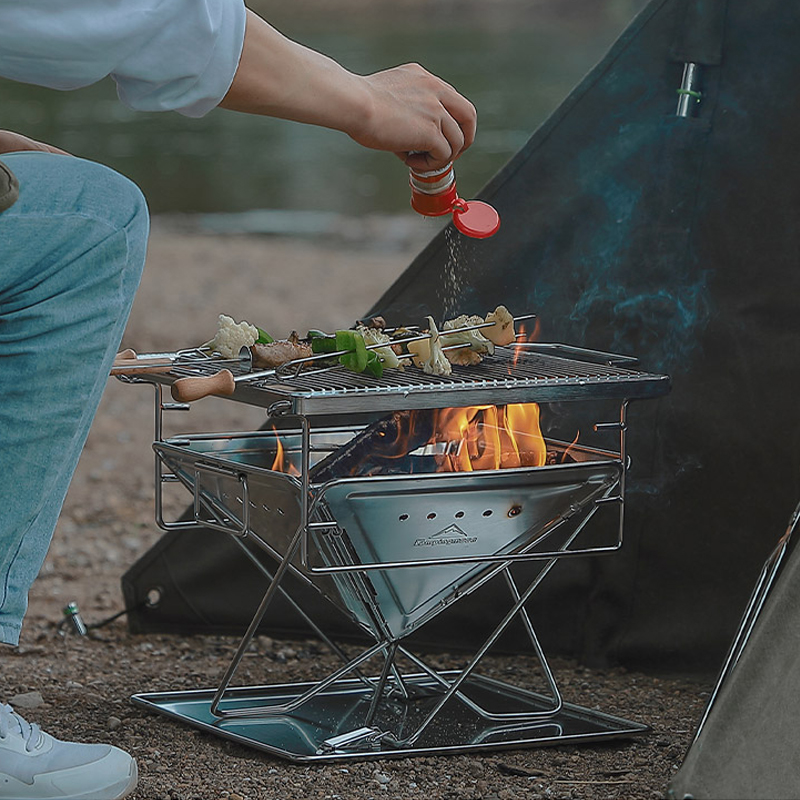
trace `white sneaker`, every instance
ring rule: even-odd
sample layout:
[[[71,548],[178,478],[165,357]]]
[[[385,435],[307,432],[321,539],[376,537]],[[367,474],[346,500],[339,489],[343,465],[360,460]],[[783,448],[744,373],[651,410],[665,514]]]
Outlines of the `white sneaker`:
[[[128,796],[137,785],[137,769],[135,760],[123,750],[109,745],[72,743],[59,740],[40,730],[37,725],[28,723],[7,705],[0,704],[0,799],[5,800],[118,800]]]

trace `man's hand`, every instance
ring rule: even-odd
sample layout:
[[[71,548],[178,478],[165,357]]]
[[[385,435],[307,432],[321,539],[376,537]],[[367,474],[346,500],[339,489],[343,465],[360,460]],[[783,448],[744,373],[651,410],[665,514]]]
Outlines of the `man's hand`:
[[[363,126],[357,127],[349,133],[356,141],[365,146],[394,152],[411,167],[418,170],[431,170],[442,166],[456,158],[472,144],[475,136],[477,115],[474,106],[450,85],[416,64],[409,64],[364,77],[370,90],[371,108],[363,120]]]
[[[15,132],[4,130],[0,130],[0,153],[6,153],[18,151],[38,151],[66,155],[70,155],[69,153],[51,145],[35,140],[21,134]]]
[[[366,76],[360,76],[348,71],[331,59],[286,38],[253,12],[248,10],[246,35],[238,69],[230,89],[220,104],[224,108],[318,125],[345,132],[357,142],[367,147],[394,152],[414,169],[429,170],[441,167],[460,155],[474,140],[477,115],[472,104],[447,83],[415,64],[401,66]]]

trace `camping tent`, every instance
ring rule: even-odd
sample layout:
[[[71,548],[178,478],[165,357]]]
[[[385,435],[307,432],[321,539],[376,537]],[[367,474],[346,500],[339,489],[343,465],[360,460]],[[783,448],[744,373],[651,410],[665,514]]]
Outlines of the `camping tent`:
[[[463,243],[457,307],[460,312],[483,314],[500,302],[539,314],[541,339],[636,355],[646,369],[670,374],[674,386],[670,396],[632,408],[626,544],[614,559],[573,559],[537,589],[538,629],[546,648],[598,664],[612,660],[639,667],[713,671],[722,660],[758,571],[797,496],[800,473],[795,422],[800,323],[795,304],[800,292],[800,114],[799,3],[794,0],[653,0],[631,23],[618,42],[479,195],[499,209],[503,226],[492,240]],[[140,607],[130,615],[133,631],[234,631],[246,624],[263,588],[264,557],[209,531],[168,534],[122,578],[128,606],[139,604],[153,585],[163,589],[159,608]],[[451,278],[449,232],[439,233],[371,309],[393,322],[445,314],[450,298],[440,290]],[[457,603],[434,634],[446,646],[465,640],[481,622],[484,595]],[[271,631],[293,633],[302,624],[285,608]],[[238,589],[234,603],[223,585],[235,575]]]
[[[731,800],[772,800],[797,798],[800,785],[800,766],[796,757],[797,721],[800,716],[800,671],[796,668],[800,655],[800,629],[796,613],[800,605],[800,552],[797,548],[796,530],[800,516],[799,505],[790,519],[789,526],[765,564],[691,746],[680,770],[669,786],[669,796],[676,798],[727,798]]]

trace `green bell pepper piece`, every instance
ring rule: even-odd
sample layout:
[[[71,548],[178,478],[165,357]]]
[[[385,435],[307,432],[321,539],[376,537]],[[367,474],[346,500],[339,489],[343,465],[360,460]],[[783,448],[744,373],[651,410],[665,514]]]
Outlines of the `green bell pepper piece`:
[[[348,369],[355,372],[359,373],[363,372],[367,365],[368,356],[368,352],[362,335],[352,330],[337,330],[335,334],[336,350],[345,351],[349,351],[340,356],[340,363]]]
[[[311,340],[312,352],[316,354],[321,353],[331,353],[337,351],[336,339],[333,337],[329,337],[323,334],[316,336],[311,334]]]
[[[258,334],[258,338],[256,339],[256,343],[268,344],[274,342],[274,338],[262,329],[257,327]]]
[[[366,371],[378,378],[382,377],[384,369],[384,365],[377,353],[374,351],[368,351],[368,354],[366,366]]]

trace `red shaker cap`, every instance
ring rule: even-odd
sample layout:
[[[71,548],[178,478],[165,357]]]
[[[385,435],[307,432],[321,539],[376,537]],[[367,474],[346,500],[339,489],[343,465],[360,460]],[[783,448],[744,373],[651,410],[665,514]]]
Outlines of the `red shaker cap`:
[[[487,238],[493,236],[498,230],[500,226],[500,218],[498,212],[490,205],[482,201],[476,200],[467,201],[457,198],[453,205],[453,221],[456,228],[462,233],[473,238]]]

